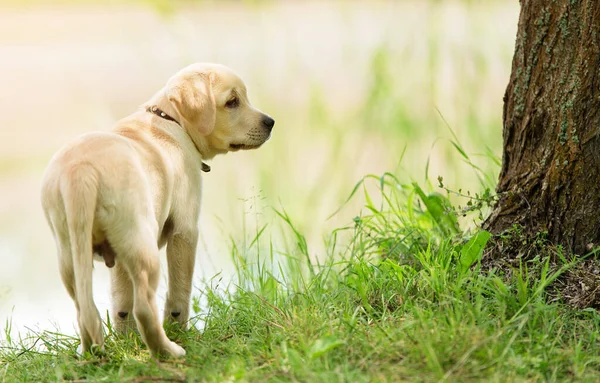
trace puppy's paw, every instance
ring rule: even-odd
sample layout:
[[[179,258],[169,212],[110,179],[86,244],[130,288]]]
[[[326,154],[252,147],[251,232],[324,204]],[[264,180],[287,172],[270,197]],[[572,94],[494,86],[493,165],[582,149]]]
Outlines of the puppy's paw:
[[[186,355],[186,351],[180,346],[174,342],[170,341],[168,345],[167,350],[166,350],[170,357],[177,358],[182,358]]]
[[[84,345],[80,343],[76,350],[76,353],[77,357],[81,358],[85,356],[96,356],[101,357],[105,355],[105,351],[103,345],[92,344],[89,349],[84,350],[83,346]]]

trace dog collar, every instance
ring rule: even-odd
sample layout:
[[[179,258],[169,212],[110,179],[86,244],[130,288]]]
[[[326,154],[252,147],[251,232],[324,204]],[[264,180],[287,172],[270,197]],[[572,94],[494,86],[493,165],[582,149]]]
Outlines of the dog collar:
[[[154,106],[148,107],[146,111],[154,114],[162,118],[176,123],[181,126],[178,121],[163,111],[155,105]],[[204,172],[210,172],[211,168],[207,163],[201,162],[201,170]]]
[[[154,114],[166,120],[174,122],[181,126],[178,121],[166,113],[156,106],[151,106],[146,109],[146,111]]]

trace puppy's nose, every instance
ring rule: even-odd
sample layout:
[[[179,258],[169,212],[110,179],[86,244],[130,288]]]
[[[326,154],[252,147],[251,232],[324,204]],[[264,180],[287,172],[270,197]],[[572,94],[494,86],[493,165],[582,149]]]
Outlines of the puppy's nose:
[[[262,121],[264,126],[270,130],[268,131],[272,130],[273,127],[275,123],[274,119],[269,116],[266,116],[265,114]]]

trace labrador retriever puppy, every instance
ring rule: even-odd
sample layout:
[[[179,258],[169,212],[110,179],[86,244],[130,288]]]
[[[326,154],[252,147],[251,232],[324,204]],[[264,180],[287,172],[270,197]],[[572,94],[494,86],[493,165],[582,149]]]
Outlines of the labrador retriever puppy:
[[[203,161],[227,152],[260,147],[270,136],[275,120],[250,104],[244,83],[233,71],[221,65],[199,63],[188,66],[173,76],[140,110],[118,122],[111,132],[98,132],[85,134],[63,148],[53,157],[45,173],[42,188],[42,204],[57,245],[61,278],[77,309],[82,352],[103,347],[103,332],[101,319],[92,295],[92,259],[101,260],[111,269],[112,319],[116,329],[125,329],[135,323],[146,345],[154,356],[181,357],[185,355],[184,349],[168,339],[159,321],[155,295],[159,280],[159,249],[167,245],[168,290],[164,312],[165,322],[176,322],[185,328],[188,322],[192,281],[198,237],[202,172],[211,170]]]

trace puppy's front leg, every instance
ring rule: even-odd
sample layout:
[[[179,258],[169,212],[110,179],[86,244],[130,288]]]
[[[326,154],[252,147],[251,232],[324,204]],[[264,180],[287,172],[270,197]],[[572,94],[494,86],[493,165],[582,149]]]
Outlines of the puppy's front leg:
[[[178,323],[185,329],[188,324],[191,293],[196,251],[198,238],[198,232],[196,231],[184,233],[177,233],[170,238],[167,244],[168,282],[168,289],[164,314],[164,322],[169,323],[174,322]]]

